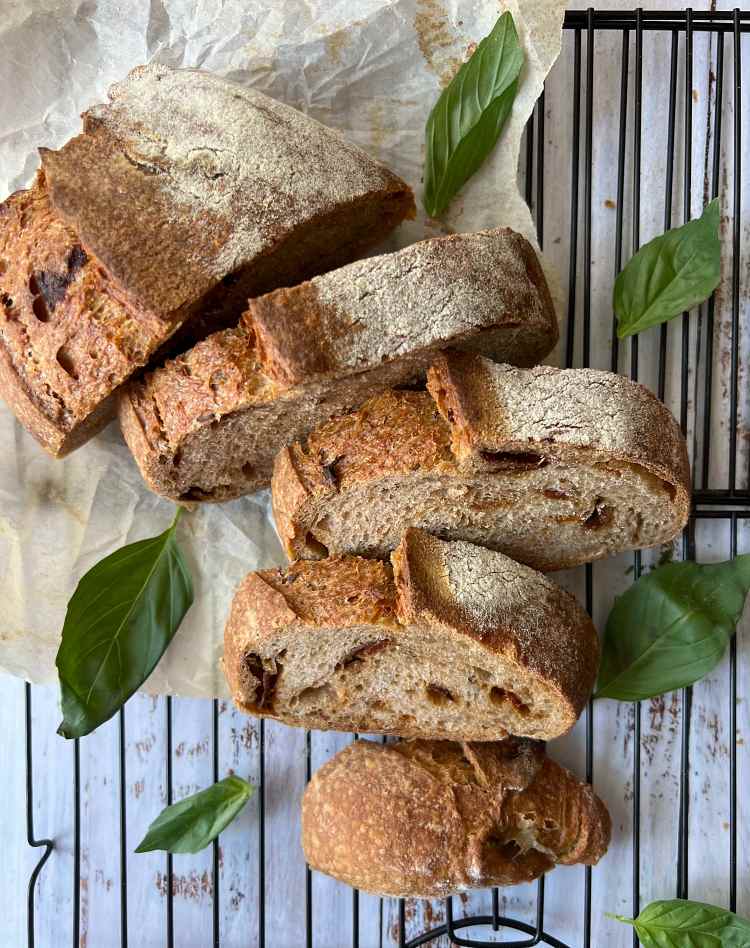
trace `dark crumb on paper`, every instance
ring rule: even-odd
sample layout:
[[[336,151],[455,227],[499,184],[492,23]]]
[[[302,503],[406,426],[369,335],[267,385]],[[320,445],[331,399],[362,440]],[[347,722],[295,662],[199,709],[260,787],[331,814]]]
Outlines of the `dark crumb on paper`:
[[[610,209],[616,209],[616,202],[611,199],[608,198],[604,200],[604,206]]]

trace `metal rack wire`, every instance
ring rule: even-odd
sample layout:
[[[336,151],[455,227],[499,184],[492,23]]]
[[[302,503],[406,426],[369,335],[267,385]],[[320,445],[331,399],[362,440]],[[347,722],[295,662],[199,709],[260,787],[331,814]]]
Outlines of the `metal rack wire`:
[[[730,420],[729,476],[724,487],[709,484],[709,455],[713,392],[715,303],[713,299],[697,314],[683,314],[680,420],[685,430],[688,418],[689,386],[687,354],[692,320],[698,320],[698,343],[704,367],[701,387],[695,374],[695,390],[702,403],[702,425],[693,445],[693,510],[683,538],[683,556],[694,557],[696,522],[706,519],[728,522],[731,557],[737,555],[739,522],[750,518],[750,490],[738,487],[738,434],[742,148],[741,74],[743,39],[750,31],[750,12],[599,12],[591,10],[566,14],[565,29],[573,32],[573,65],[568,302],[569,317],[564,349],[566,365],[573,365],[577,344],[582,347],[581,365],[589,365],[591,349],[592,190],[595,32],[618,31],[622,36],[619,114],[614,274],[640,243],[644,33],[665,30],[671,36],[667,120],[664,229],[683,222],[672,218],[678,107],[684,115],[683,221],[691,217],[693,42],[695,33],[710,31],[716,39],[716,71],[713,110],[714,130],[710,163],[710,196],[719,194],[722,136],[728,132],[732,140],[731,275]],[[545,887],[543,877],[537,884],[535,925],[500,916],[498,890],[492,892],[492,915],[456,918],[451,898],[445,903],[445,923],[408,940],[404,901],[399,903],[399,946],[415,948],[444,935],[460,946],[492,945],[492,933],[505,929],[519,934],[519,938],[502,944],[518,948],[540,944],[570,948],[545,930]],[[690,860],[688,825],[690,790],[690,741],[692,688],[682,691],[679,792],[677,897],[687,898]],[[28,880],[28,946],[35,944],[34,894],[37,881],[54,848],[53,840],[36,838],[33,819],[34,763],[32,757],[33,688],[25,685],[26,785],[27,844],[43,851]],[[729,907],[734,910],[737,903],[737,642],[731,641],[728,716],[730,734],[729,871]],[[526,133],[526,193],[536,216],[540,244],[544,242],[545,110],[543,93]],[[119,713],[120,944],[128,946],[127,880],[126,715]],[[636,703],[633,767],[632,912],[640,909],[641,785],[641,707]],[[258,733],[260,814],[257,861],[260,891],[257,938],[261,948],[266,945],[265,886],[265,727],[261,720]],[[78,946],[81,927],[81,779],[78,741],[74,748],[73,862],[74,866],[73,937]],[[167,803],[173,800],[173,711],[171,698],[165,701]],[[585,715],[585,777],[594,782],[594,711],[590,703]],[[213,944],[220,947],[219,886],[219,846],[213,843]],[[586,868],[583,908],[583,946],[591,945],[592,869]],[[664,325],[659,334],[657,394],[665,395],[668,334]],[[308,869],[305,890],[305,945],[312,945],[312,884]],[[166,885],[166,942],[175,946],[173,886]],[[213,779],[219,779],[219,706],[213,702]],[[351,945],[359,946],[359,895],[353,892]],[[632,188],[631,240],[627,247],[624,193],[629,182]],[[639,344],[637,335],[630,344],[630,375],[639,378]],[[593,571],[585,567],[585,606],[592,610]],[[466,928],[486,927],[488,940],[465,939],[460,933]],[[613,321],[611,368],[617,372],[621,355]],[[678,103],[678,72],[682,47],[684,64],[683,103]],[[723,108],[732,107],[732,128],[722,129]],[[634,576],[639,577],[643,565],[640,553],[634,553]],[[310,735],[306,743],[306,777],[311,770]],[[631,55],[634,72],[634,97],[629,102]],[[172,856],[166,856],[167,879],[172,879]]]

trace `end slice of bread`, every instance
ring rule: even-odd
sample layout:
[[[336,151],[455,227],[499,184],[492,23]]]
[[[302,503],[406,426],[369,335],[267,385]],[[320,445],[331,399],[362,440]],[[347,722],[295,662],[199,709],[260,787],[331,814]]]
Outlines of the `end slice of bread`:
[[[447,539],[465,539],[488,546],[542,571],[561,569],[627,550],[664,543],[678,534],[688,519],[690,480],[686,441],[670,411],[645,387],[616,374],[588,369],[569,370],[541,367],[525,370],[494,363],[475,354],[449,352],[439,355],[428,373],[428,392],[390,391],[370,400],[359,411],[330,421],[302,441],[282,450],[276,459],[272,485],[276,524],[290,559],[346,554],[383,557],[396,546],[405,527],[415,525]]]
[[[545,757],[543,745],[519,738],[485,744],[419,741],[383,745],[359,740],[337,754],[314,774],[302,799],[302,845],[310,866],[352,886],[387,897],[442,898],[470,889],[529,882],[559,864],[595,864],[606,853],[611,833],[611,821],[605,806],[592,790],[564,768]]]
[[[120,425],[146,481],[153,490],[178,502],[225,500],[269,485],[275,456],[280,449],[336,415],[353,410],[377,392],[421,379],[438,351],[448,345],[486,352],[506,360],[529,365],[549,352],[557,340],[557,323],[549,292],[534,251],[523,237],[505,229],[425,240],[395,253],[361,260],[307,282],[251,300],[240,327],[215,334],[172,362],[130,385],[120,399]]]
[[[567,732],[576,722],[594,685],[599,659],[599,640],[590,619],[574,598],[538,573],[499,554],[464,542],[444,542],[418,530],[408,530],[389,564],[357,557],[334,557],[318,561],[301,561],[288,568],[249,574],[236,593],[225,632],[224,666],[234,700],[242,710],[297,726],[455,740],[496,740],[512,733],[546,740]]]

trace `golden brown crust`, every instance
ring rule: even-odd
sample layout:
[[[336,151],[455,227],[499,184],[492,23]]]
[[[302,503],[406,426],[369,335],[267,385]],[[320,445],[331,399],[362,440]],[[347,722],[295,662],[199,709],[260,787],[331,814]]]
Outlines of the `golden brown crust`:
[[[467,347],[521,365],[535,364],[550,352],[557,340],[557,320],[547,285],[533,249],[523,237],[506,228],[422,240],[396,253],[365,259],[307,282],[251,300],[244,318],[256,334],[261,365],[268,376],[286,384],[302,383],[320,375],[348,373],[428,346],[460,345],[467,336]],[[484,329],[488,335],[471,340],[478,329]]]
[[[475,640],[493,653],[505,655],[556,690],[562,706],[567,706],[567,718],[560,731],[568,730],[578,718],[592,691],[599,665],[600,646],[597,632],[590,618],[574,597],[539,573],[502,555],[462,541],[446,542],[418,529],[409,528],[391,557],[398,596],[397,613],[401,624],[427,627],[438,625]]]
[[[113,391],[146,360],[153,348],[171,332],[171,326],[125,298],[113,283],[101,263],[60,218],[50,204],[45,177],[41,172],[29,190],[14,193],[0,207],[0,344],[1,356],[0,391],[19,419],[54,456],[62,456],[99,430],[114,415]]]
[[[615,373],[589,369],[562,370],[540,365],[528,371],[494,363],[473,354],[452,351],[439,354],[429,371],[427,385],[440,411],[453,428],[453,450],[459,462],[482,452],[505,452],[538,450],[551,457],[574,458],[579,451],[601,454],[601,460],[617,460],[641,466],[675,487],[675,503],[684,525],[689,512],[690,472],[686,441],[673,415],[647,387]]]
[[[360,410],[313,431],[305,441],[289,446],[276,460],[271,491],[279,532],[289,558],[318,556],[325,551],[385,556],[408,523],[430,528],[446,538],[475,539],[543,571],[571,566],[625,549],[667,542],[681,530],[689,513],[689,471],[686,442],[669,410],[644,387],[613,373],[540,367],[528,371],[496,364],[475,354],[450,351],[438,355],[428,372],[428,393],[395,391],[370,400]],[[505,511],[535,497],[539,536],[514,547],[512,516]],[[614,518],[589,529],[589,520],[609,488],[620,493],[621,502]],[[638,505],[652,504],[660,522],[643,534],[637,518],[645,511],[640,505],[628,515],[627,506],[637,501]],[[367,531],[350,517],[356,496],[362,521],[382,515],[383,534]],[[404,510],[380,498],[405,493],[412,498],[408,521]],[[643,494],[622,500],[625,489],[616,486],[625,473]],[[544,531],[559,523],[569,527],[556,548]],[[457,511],[450,492],[466,497],[464,513]],[[439,502],[444,522],[436,525],[433,510]],[[529,482],[526,497],[512,484]],[[348,509],[350,519],[337,516]]]
[[[419,741],[385,745],[361,740],[344,749],[313,775],[302,801],[302,843],[309,865],[368,892],[396,897],[439,898],[471,888],[516,884],[534,879],[560,862],[595,864],[607,850],[612,825],[603,803],[568,771],[545,758],[542,746],[526,740],[511,739],[502,742],[479,744]]]
[[[333,419],[311,434],[304,443],[282,449],[275,461],[272,482],[272,500],[276,526],[290,560],[294,559],[309,543],[306,527],[310,517],[302,514],[302,510],[312,511],[352,485],[366,481],[375,469],[382,474],[405,475],[419,468],[449,473],[456,467],[450,448],[450,431],[427,392],[388,391],[369,400],[359,411]]]
[[[340,557],[313,564],[301,561],[285,569],[280,568],[250,574],[243,580],[234,596],[225,630],[223,665],[234,701],[245,710],[252,710],[255,685],[248,677],[246,663],[248,653],[261,649],[264,639],[272,638],[279,628],[287,626],[313,632],[317,629],[339,626],[354,626],[364,623],[388,626],[395,625],[395,589],[389,564],[357,558]]]
[[[255,684],[247,691],[246,658],[273,652],[280,633],[309,641],[314,653],[314,637],[325,629],[338,629],[343,642],[351,629],[364,625],[387,626],[395,646],[405,635],[439,635],[442,649],[459,655],[468,643],[477,662],[507,663],[532,694],[535,688],[545,691],[545,711],[531,722],[523,718],[528,711],[513,692],[494,689],[493,705],[513,704],[521,732],[554,737],[572,728],[594,686],[598,665],[599,640],[590,619],[573,597],[539,574],[498,554],[469,544],[440,541],[420,531],[410,530],[392,557],[393,571],[383,562],[355,557],[336,557],[315,561],[298,561],[288,568],[252,574],[237,588],[226,627],[224,666],[234,700],[241,708],[300,726],[305,720],[280,708],[260,707],[254,702]],[[498,730],[466,724],[461,736],[484,740],[497,738]],[[384,729],[405,736],[426,737],[425,731],[402,725]],[[374,733],[382,729],[371,721],[351,723],[354,728]],[[324,727],[326,723],[316,718],[308,726]]]
[[[348,411],[374,393],[421,378],[439,348],[447,344],[481,349],[523,362],[543,356],[556,340],[556,322],[545,292],[530,278],[525,255],[533,252],[517,234],[501,229],[423,241],[396,253],[364,259],[305,283],[251,300],[238,331],[246,343],[246,358],[234,360],[241,368],[243,380],[239,392],[219,382],[215,392],[196,397],[195,382],[184,377],[181,364],[191,363],[193,376],[202,378],[201,363],[224,346],[218,333],[206,343],[147,377],[135,399],[154,402],[153,417],[160,416],[162,432],[152,440],[166,444],[165,462],[157,462],[137,445],[136,459],[152,487],[171,499],[226,499],[269,484],[273,457],[281,448],[342,411]],[[225,456],[225,426],[246,429],[233,438],[231,459],[219,471],[216,459]],[[249,465],[257,476],[247,479],[231,465]],[[186,472],[193,467],[202,472],[200,485],[191,481]],[[259,412],[258,388],[272,396]],[[124,407],[126,440],[131,411]],[[172,461],[176,456],[184,462],[180,471]]]

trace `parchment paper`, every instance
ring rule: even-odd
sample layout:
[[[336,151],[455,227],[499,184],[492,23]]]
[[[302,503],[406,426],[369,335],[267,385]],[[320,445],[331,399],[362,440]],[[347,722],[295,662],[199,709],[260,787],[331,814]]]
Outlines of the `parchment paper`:
[[[506,224],[535,239],[531,215],[515,184],[521,135],[548,72],[559,53],[564,3],[559,0],[515,0],[506,4],[431,0],[228,0],[222,3],[158,0],[124,4],[101,0],[6,0],[0,13],[0,189],[2,195],[29,184],[37,164],[37,146],[57,147],[80,128],[79,112],[105,98],[107,87],[139,63],[154,60],[174,65],[205,68],[260,89],[339,129],[406,178],[421,200],[424,124],[441,88],[505,7],[511,10],[526,51],[526,62],[513,112],[497,150],[453,204],[443,224],[426,220],[422,213],[393,236],[383,251],[450,229],[465,231]],[[0,403],[0,669],[39,682],[51,680],[67,601],[81,575],[103,556],[126,543],[163,531],[172,519],[174,507],[147,491],[115,424],[63,462],[50,460]],[[227,690],[219,667],[225,618],[233,590],[246,572],[285,562],[271,519],[267,492],[223,505],[208,505],[183,518],[178,532],[195,581],[196,601],[144,691],[195,696],[220,696]]]

